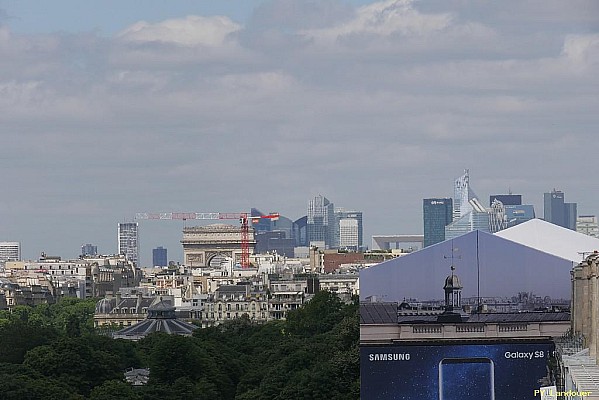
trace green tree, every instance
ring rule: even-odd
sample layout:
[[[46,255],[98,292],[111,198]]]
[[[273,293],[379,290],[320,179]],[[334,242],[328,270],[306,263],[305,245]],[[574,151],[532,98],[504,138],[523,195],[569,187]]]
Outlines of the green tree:
[[[0,326],[0,361],[10,363],[19,364],[23,362],[26,352],[38,346],[47,344],[59,335],[54,329],[36,325],[22,320],[19,318],[11,320]]]
[[[309,336],[328,331],[344,317],[341,312],[342,304],[337,295],[326,291],[320,291],[306,304],[301,308],[288,312],[286,328],[289,333],[302,336]]]
[[[83,398],[65,384],[57,380],[47,378],[24,366],[9,364],[0,364],[0,397],[4,400],[20,400],[24,399],[35,400],[82,400]]]
[[[129,383],[119,380],[109,380],[93,388],[90,393],[89,400],[142,400],[139,395]]]
[[[88,395],[92,389],[108,380],[119,380],[123,378],[123,371],[119,364],[119,359],[117,355],[93,347],[93,342],[89,342],[86,338],[71,338],[63,337],[47,345],[39,346],[31,350],[26,354],[24,364],[39,373],[48,377],[61,380],[84,395]]]

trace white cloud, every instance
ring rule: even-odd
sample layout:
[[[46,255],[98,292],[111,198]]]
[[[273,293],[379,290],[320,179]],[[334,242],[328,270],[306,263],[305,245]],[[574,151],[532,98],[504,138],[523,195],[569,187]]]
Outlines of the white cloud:
[[[228,40],[230,34],[239,30],[240,26],[228,18],[223,16],[207,17],[191,15],[181,19],[171,19],[161,22],[153,24],[143,21],[137,23],[127,28],[117,36],[126,41],[139,43],[150,42],[156,42],[174,44],[184,46],[208,46],[212,47],[224,45]]]
[[[383,36],[388,36],[392,34],[398,34],[408,36],[422,36],[448,28],[453,20],[451,14],[422,14],[413,8],[413,0],[387,0],[362,7],[357,10],[354,18],[348,21],[335,26],[321,29],[305,30],[304,34],[317,40],[334,41],[345,36],[371,34]]]
[[[10,32],[8,28],[4,26],[0,26],[0,46],[3,46],[10,41],[11,37]]]
[[[383,1],[347,11],[330,0],[325,6],[322,18],[301,1],[286,0],[285,4],[272,4],[244,27],[225,17],[191,17],[131,25],[118,36],[106,38],[93,34],[24,35],[0,26],[0,133],[6,145],[0,147],[0,164],[19,196],[5,196],[6,209],[27,213],[20,198],[26,198],[28,207],[42,214],[47,197],[57,203],[67,195],[75,205],[91,197],[104,214],[89,217],[109,224],[142,209],[170,208],[174,201],[180,209],[242,209],[256,205],[301,217],[310,189],[323,188],[336,205],[362,209],[368,217],[367,231],[419,231],[422,196],[450,195],[452,179],[468,166],[479,194],[499,190],[496,181],[532,197],[556,185],[568,192],[569,201],[598,198],[597,193],[583,184],[594,172],[572,165],[572,157],[587,150],[597,127],[599,33],[566,30],[556,14],[544,24],[536,22],[531,1],[529,13],[516,16],[492,14],[505,6],[478,0],[473,12],[465,0],[453,1],[467,6],[453,10],[440,2]],[[5,237],[12,226],[25,231],[28,221],[0,228]],[[56,224],[70,225],[68,211],[54,219]],[[389,216],[401,197],[402,215]],[[582,183],[579,188],[568,188],[569,182]],[[272,187],[273,198],[264,196]],[[263,27],[270,17],[278,19]]]
[[[563,49],[563,54],[568,61],[576,68],[596,67],[599,63],[599,34],[590,34],[586,35],[568,35],[565,39]]]

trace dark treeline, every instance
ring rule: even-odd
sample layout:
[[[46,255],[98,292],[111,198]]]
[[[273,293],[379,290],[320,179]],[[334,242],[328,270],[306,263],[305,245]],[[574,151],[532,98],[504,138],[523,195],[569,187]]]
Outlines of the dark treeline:
[[[183,399],[281,399],[359,399],[358,302],[347,305],[328,292],[320,292],[303,308],[290,312],[287,320],[257,325],[243,317],[216,327],[196,330],[192,337],[153,334],[137,342],[110,339],[93,331],[94,300],[64,299],[56,304],[33,307],[19,306],[9,311],[0,311],[0,394],[3,399]],[[150,368],[150,379],[148,385],[133,387],[125,382],[123,372],[130,368]]]

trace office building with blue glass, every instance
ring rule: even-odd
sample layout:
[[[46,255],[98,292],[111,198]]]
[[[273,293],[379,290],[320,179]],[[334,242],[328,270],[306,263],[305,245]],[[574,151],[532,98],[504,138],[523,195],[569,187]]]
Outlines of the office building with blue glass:
[[[335,223],[334,204],[325,197],[320,194],[308,202],[307,217],[307,231],[308,241],[310,245],[324,246],[324,248],[334,248],[336,243],[336,235]]]
[[[504,206],[511,205],[521,205],[522,203],[522,195],[518,194],[496,194],[490,196],[489,205],[490,207],[493,203],[495,199],[501,202]]]
[[[576,230],[577,210],[577,203],[566,203],[564,192],[554,189],[548,193],[544,193],[544,220],[571,230]]]
[[[168,265],[167,256],[167,249],[160,246],[154,249],[153,250],[153,266],[158,267],[165,267]]]
[[[97,246],[90,244],[85,244],[81,246],[81,255],[85,257],[86,256],[95,256],[98,254],[97,247]]]
[[[450,198],[429,198],[423,200],[423,212],[424,234],[424,247],[439,243],[445,240],[445,227],[452,222],[453,206],[453,200]]]

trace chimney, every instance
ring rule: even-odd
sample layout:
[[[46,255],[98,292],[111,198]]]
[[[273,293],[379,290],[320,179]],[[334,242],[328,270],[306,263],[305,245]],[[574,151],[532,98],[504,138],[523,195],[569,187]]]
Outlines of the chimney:
[[[142,309],[142,293],[143,292],[139,291],[137,293],[136,311],[136,313],[140,314]]]

